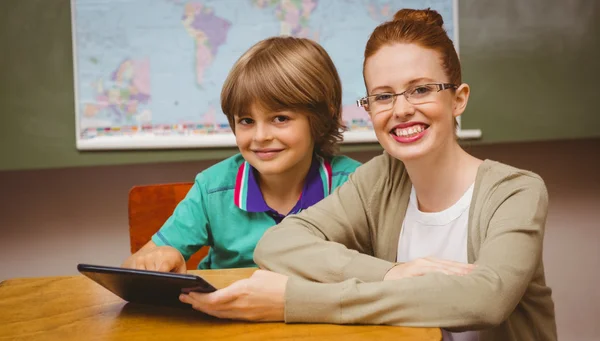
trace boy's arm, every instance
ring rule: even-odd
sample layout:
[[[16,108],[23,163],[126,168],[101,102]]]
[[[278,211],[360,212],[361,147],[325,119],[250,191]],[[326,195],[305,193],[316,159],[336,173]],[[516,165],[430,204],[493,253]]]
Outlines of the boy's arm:
[[[148,251],[149,250],[157,247],[157,245],[151,240],[148,242],[139,249],[136,253]]]
[[[254,260],[260,267],[284,274],[296,276],[319,282],[339,282],[349,278],[358,278],[364,281],[379,281],[396,264],[373,257],[373,249],[371,239],[371,224],[368,220],[368,215],[370,197],[381,186],[380,167],[385,167],[380,156],[376,162],[372,161],[356,169],[347,182],[335,190],[331,195],[299,214],[287,217],[279,224],[267,230],[255,249]]]
[[[170,272],[186,273],[187,268],[184,258],[178,250],[169,246],[157,246],[154,242],[150,241],[132,255],[126,259],[122,265],[122,267],[142,270],[146,270]]]
[[[185,260],[189,259],[192,255],[202,247],[208,244],[208,232],[209,226],[206,208],[206,199],[205,180],[204,176],[201,172],[196,178],[196,181],[186,196],[176,207],[173,213],[168,219],[157,233],[152,236],[151,241],[156,246],[170,246],[175,248],[184,256]],[[148,243],[144,247],[152,244]]]

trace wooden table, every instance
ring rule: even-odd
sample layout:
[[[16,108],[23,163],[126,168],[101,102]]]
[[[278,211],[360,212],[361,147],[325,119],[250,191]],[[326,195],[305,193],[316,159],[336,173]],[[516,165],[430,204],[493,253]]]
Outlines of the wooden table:
[[[441,331],[436,328],[428,329],[385,326],[347,326],[316,324],[255,323],[216,319],[192,310],[129,304],[84,276],[8,279],[0,284],[0,340],[154,340],[159,339],[178,340],[256,340],[291,339],[326,340],[341,339],[345,341],[358,340],[441,340]],[[218,288],[224,287],[236,280],[249,277],[255,269],[191,271],[202,276]]]

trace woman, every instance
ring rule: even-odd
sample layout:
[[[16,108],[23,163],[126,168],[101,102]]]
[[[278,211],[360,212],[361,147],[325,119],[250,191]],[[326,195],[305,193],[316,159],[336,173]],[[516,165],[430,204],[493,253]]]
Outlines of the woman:
[[[256,263],[269,271],[259,271],[252,277],[213,294],[181,296],[181,300],[204,312],[221,317],[255,320],[283,320],[290,322],[383,324],[445,328],[445,337],[456,340],[557,340],[551,289],[546,286],[542,261],[542,247],[548,200],[544,182],[536,174],[488,160],[480,160],[466,153],[455,139],[455,120],[466,108],[471,88],[461,80],[460,64],[452,43],[443,29],[441,16],[433,10],[405,10],[397,12],[393,20],[376,27],[366,46],[363,72],[368,95],[359,102],[370,114],[377,137],[386,152],[357,169],[346,184],[320,203],[268,230],[257,246],[254,256]]]

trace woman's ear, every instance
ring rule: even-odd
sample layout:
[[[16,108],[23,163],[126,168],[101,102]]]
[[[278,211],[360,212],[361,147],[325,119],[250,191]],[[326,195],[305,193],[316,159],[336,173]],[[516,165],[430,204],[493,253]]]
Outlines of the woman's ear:
[[[464,83],[458,87],[455,91],[453,110],[453,117],[459,117],[463,113],[466,108],[468,101],[470,93],[470,88],[468,84]]]

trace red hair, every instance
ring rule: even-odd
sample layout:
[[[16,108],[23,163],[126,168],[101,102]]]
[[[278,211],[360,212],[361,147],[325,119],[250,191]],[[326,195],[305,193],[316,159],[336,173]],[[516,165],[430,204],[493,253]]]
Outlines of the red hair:
[[[373,55],[384,46],[399,43],[416,44],[436,51],[441,54],[442,65],[450,82],[456,85],[462,84],[462,80],[460,63],[452,41],[448,36],[443,27],[443,17],[436,11],[428,8],[424,10],[404,9],[399,10],[394,16],[393,20],[384,23],[380,25],[374,30],[369,39],[365,48],[363,68],[363,74],[367,59]]]

